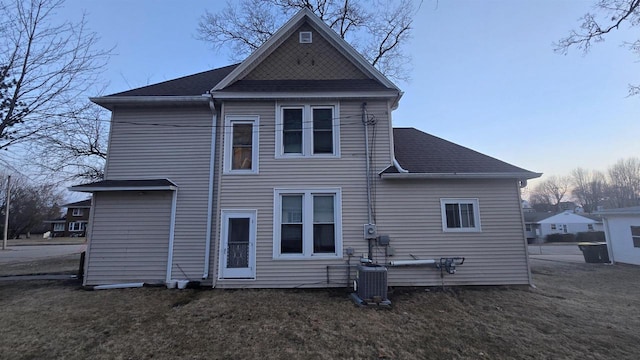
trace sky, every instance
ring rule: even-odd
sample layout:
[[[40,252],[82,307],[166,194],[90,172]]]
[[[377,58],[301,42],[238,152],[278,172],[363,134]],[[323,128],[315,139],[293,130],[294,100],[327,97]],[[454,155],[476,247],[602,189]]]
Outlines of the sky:
[[[633,31],[623,28],[594,46],[589,54],[585,55],[573,48],[567,56],[553,52],[553,43],[579,27],[579,18],[590,10],[595,0],[424,0],[414,20],[413,36],[407,50],[412,59],[411,81],[396,83],[405,92],[399,107],[392,115],[395,127],[413,127],[526,169],[548,175],[566,175],[577,167],[604,171],[619,159],[640,156],[640,120],[640,96],[627,97],[628,83],[640,83],[640,60],[621,45],[624,40],[633,41]],[[69,0],[57,15],[60,19],[77,20],[85,11],[90,29],[102,38],[96,46],[103,48],[116,48],[102,77],[107,84],[105,95],[232,64],[228,52],[217,52],[207,43],[196,39],[198,21],[205,10],[216,12],[224,7],[224,1],[114,0],[105,1]]]

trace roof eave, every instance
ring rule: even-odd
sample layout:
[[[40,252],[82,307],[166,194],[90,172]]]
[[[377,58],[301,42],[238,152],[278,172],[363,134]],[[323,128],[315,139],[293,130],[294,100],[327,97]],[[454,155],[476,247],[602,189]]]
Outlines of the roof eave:
[[[129,105],[133,106],[138,105],[156,105],[161,104],[165,105],[192,104],[208,104],[210,99],[210,94],[201,94],[203,95],[191,96],[116,96],[94,97],[89,98],[92,102],[105,108],[111,110],[117,105]]]
[[[394,98],[399,96],[398,91],[394,90],[390,90],[386,91],[331,91],[297,92],[293,91],[289,92],[250,92],[228,91],[213,91],[211,95],[217,99],[240,99],[244,100],[259,99],[303,99],[326,98],[352,98],[356,99],[373,98]]]
[[[384,179],[515,179],[519,180],[536,178],[541,176],[541,173],[521,172],[523,173],[443,173],[413,173],[409,172],[407,173],[384,173],[380,175]]]
[[[90,193],[97,192],[123,191],[173,191],[177,189],[177,187],[172,185],[165,186],[124,186],[120,187],[114,186],[113,187],[109,186],[73,186],[68,188],[69,191],[82,192],[86,192]]]

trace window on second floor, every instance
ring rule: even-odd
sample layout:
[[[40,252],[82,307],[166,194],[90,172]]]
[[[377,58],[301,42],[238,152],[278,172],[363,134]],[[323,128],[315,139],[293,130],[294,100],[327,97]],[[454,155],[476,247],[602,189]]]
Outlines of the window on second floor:
[[[72,211],[72,216],[82,216],[83,214],[83,209],[79,208],[74,208]]]
[[[339,157],[339,132],[338,105],[284,105],[278,107],[276,125],[276,157]]]
[[[252,174],[258,172],[258,148],[259,120],[258,116],[244,116],[230,115],[225,118],[225,148],[224,173],[245,174]]]

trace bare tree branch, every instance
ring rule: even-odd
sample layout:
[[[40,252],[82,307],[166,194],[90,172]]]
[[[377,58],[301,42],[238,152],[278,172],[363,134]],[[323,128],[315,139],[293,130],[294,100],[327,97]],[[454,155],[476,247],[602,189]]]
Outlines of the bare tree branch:
[[[60,122],[55,118],[63,118],[74,113],[74,109],[77,99],[84,97],[87,90],[95,84],[98,75],[104,67],[111,51],[95,50],[94,46],[98,39],[96,34],[86,30],[86,21],[84,17],[78,22],[63,21],[58,23],[54,21],[54,12],[63,5],[63,0],[36,0],[24,1],[17,0],[0,5],[3,11],[0,15],[0,65],[7,73],[0,80],[8,85],[0,94],[2,102],[0,114],[0,150],[35,138],[44,132],[51,129],[52,123]]]
[[[404,53],[403,48],[411,34],[413,17],[416,11],[413,0],[375,0],[369,3],[362,0],[243,0],[238,3],[228,2],[226,7],[219,13],[206,12],[201,18],[198,27],[199,38],[212,44],[215,49],[219,50],[224,47],[230,47],[232,51],[232,61],[241,61],[271,37],[276,30],[290,17],[302,8],[308,8],[362,54],[368,61],[389,78],[404,80],[408,78],[409,57]]]

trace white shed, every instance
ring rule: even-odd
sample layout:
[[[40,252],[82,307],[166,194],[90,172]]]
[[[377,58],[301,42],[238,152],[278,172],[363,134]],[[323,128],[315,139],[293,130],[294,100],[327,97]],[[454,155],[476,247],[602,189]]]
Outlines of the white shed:
[[[618,262],[630,264],[640,265],[640,206],[633,207],[604,210],[597,213],[603,216],[605,234],[607,241],[610,260],[614,263]]]

